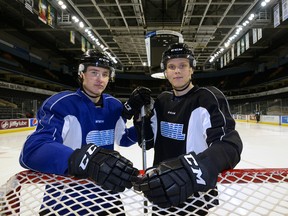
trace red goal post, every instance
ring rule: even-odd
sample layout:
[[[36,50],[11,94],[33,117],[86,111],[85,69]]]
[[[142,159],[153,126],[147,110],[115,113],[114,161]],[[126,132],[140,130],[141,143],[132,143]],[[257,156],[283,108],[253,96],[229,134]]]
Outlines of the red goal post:
[[[118,215],[122,213],[133,216],[138,215],[160,215],[164,213],[169,214],[168,209],[155,209],[155,206],[146,200],[142,194],[131,189],[127,189],[123,192],[118,194],[111,194],[87,179],[79,179],[51,174],[47,174],[30,171],[23,171],[9,178],[6,184],[0,187],[0,215],[37,215],[45,210],[45,215]],[[226,215],[266,215],[281,216],[288,215],[288,168],[282,169],[237,169],[226,171],[219,175],[217,187],[219,196],[211,198],[216,200],[220,203],[207,210],[200,210],[207,211],[208,215],[217,215],[221,216]],[[209,196],[209,192],[203,193],[196,197],[192,197],[193,202],[186,202],[184,207],[179,208],[175,207],[171,215],[179,215],[181,214],[194,215],[201,209],[197,205],[197,200],[203,200],[204,196]]]

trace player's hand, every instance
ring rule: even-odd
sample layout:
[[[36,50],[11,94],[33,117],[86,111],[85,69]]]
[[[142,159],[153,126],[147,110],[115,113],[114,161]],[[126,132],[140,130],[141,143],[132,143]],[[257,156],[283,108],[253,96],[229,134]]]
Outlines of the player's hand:
[[[117,151],[105,149],[97,146],[93,144],[89,144],[84,146],[80,149],[76,149],[70,157],[69,160],[69,174],[81,178],[86,178],[88,177],[95,181],[98,185],[102,186],[104,189],[109,190],[116,192],[121,192],[125,190],[125,188],[132,188],[132,181],[135,181],[139,172],[138,169],[134,168],[132,162],[120,155]]]
[[[127,102],[125,102],[123,109],[122,116],[127,119],[131,119],[134,114],[136,113],[140,113],[141,108],[145,105],[149,105],[151,101],[151,91],[149,88],[143,87],[137,87],[131,94]]]
[[[165,208],[173,206],[177,206],[182,203],[186,201],[194,192],[199,191],[203,191],[208,190],[210,186],[206,182],[206,178],[207,174],[196,161],[194,152],[189,154],[180,156],[178,158],[162,162],[158,167],[147,170],[145,175],[140,179],[138,179],[138,182],[133,183],[135,190],[142,191],[149,201],[159,206],[160,207]]]
[[[154,147],[154,134],[152,129],[151,124],[150,116],[144,116],[144,120],[142,117],[141,120],[142,121],[135,120],[135,114],[133,124],[136,130],[138,140],[138,144],[140,148],[143,148],[144,138],[145,140],[145,150],[148,150]],[[145,134],[142,134],[142,127],[144,127]],[[143,123],[143,119],[144,121],[144,126]],[[144,136],[146,137],[143,137]]]

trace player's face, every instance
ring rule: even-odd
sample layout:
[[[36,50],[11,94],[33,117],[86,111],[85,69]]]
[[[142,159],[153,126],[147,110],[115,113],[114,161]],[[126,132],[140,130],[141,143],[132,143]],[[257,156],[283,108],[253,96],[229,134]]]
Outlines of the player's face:
[[[185,58],[174,58],[176,59],[172,59],[168,60],[167,65],[167,67],[165,73],[166,77],[174,89],[181,89],[187,85],[187,83],[189,83],[191,79],[191,76],[193,72],[192,68],[190,67],[189,60]]]
[[[105,89],[109,81],[110,70],[105,68],[98,67],[92,66],[88,66],[86,72],[82,74],[83,80],[83,87],[88,94],[96,97],[101,95],[101,94]]]

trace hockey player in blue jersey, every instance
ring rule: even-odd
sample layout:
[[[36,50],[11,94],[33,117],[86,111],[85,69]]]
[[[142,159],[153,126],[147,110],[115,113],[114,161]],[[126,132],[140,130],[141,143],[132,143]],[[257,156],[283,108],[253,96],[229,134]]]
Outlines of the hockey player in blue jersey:
[[[134,127],[126,128],[126,118],[131,118],[135,110],[139,109],[145,104],[141,104],[145,98],[146,92],[135,91],[134,96],[128,101],[124,107],[120,101],[108,94],[103,93],[110,80],[114,78],[115,72],[112,61],[104,54],[95,50],[88,50],[81,58],[78,72],[78,76],[80,87],[76,92],[66,91],[58,93],[52,96],[45,101],[37,113],[38,125],[35,131],[27,139],[23,147],[20,157],[20,164],[25,168],[36,171],[53,174],[74,176],[80,178],[90,178],[105,189],[114,192],[120,192],[125,190],[125,188],[131,188],[133,179],[138,175],[138,170],[134,168],[132,162],[122,156],[117,152],[113,150],[115,143],[121,146],[129,146],[133,144],[137,141],[137,135]],[[63,214],[68,210],[63,209],[59,214]],[[53,206],[54,211],[61,207]],[[148,103],[151,101],[148,95]]]
[[[149,168],[144,176],[134,186],[135,189],[142,191],[149,200],[160,207],[167,208],[161,214],[174,215],[206,215],[209,207],[217,205],[217,190],[212,190],[201,200],[194,197],[199,197],[201,193],[216,188],[218,174],[225,170],[234,168],[239,161],[242,150],[242,142],[237,131],[235,129],[235,122],[230,113],[228,102],[222,92],[214,87],[200,87],[192,84],[191,79],[196,63],[194,56],[194,52],[185,44],[181,43],[176,43],[171,45],[162,55],[161,67],[173,90],[164,92],[159,95],[155,101],[152,111],[152,115],[145,118],[144,131],[147,149],[154,148],[154,158],[153,167]],[[139,128],[138,133],[140,138],[142,123],[136,120],[134,125]],[[190,205],[189,207],[185,206],[184,201],[191,203],[200,208],[197,210]],[[182,210],[175,210],[175,205]]]

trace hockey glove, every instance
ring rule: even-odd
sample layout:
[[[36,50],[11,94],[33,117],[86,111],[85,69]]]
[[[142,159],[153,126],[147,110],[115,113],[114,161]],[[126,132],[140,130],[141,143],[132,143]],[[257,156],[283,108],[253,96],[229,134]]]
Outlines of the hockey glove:
[[[212,188],[216,185],[216,181],[211,185],[207,184],[208,178],[208,174],[206,170],[202,165],[197,162],[196,158],[197,156],[193,153],[189,153],[189,154],[181,156],[175,159],[165,161],[161,163],[158,167],[147,170],[145,175],[137,182],[133,184],[135,190],[142,191],[149,201],[159,206],[160,207],[165,208],[173,206],[177,206],[182,203],[186,201],[194,192],[205,191]]]
[[[84,146],[80,149],[76,149],[69,158],[69,162],[68,173],[73,176],[80,178],[90,178],[105,189],[110,190],[114,192],[121,192],[125,190],[125,188],[131,188],[132,186],[131,181],[135,181],[139,172],[136,168],[134,168],[132,163],[117,152],[113,150],[105,149],[97,146],[93,144],[89,144]]]
[[[142,149],[143,147],[143,143],[145,139],[145,150],[148,150],[154,147],[154,134],[152,130],[151,124],[150,117],[145,116],[141,121],[138,121],[134,119],[133,123],[136,130],[138,140],[138,144]],[[144,132],[146,133],[142,133],[142,130],[146,131]],[[144,123],[143,125],[143,121],[144,119]]]
[[[131,119],[134,114],[136,113],[140,113],[141,108],[145,105],[149,105],[151,100],[151,90],[145,87],[137,87],[132,93],[129,98],[127,102],[125,102],[122,113],[122,116],[127,119]]]

